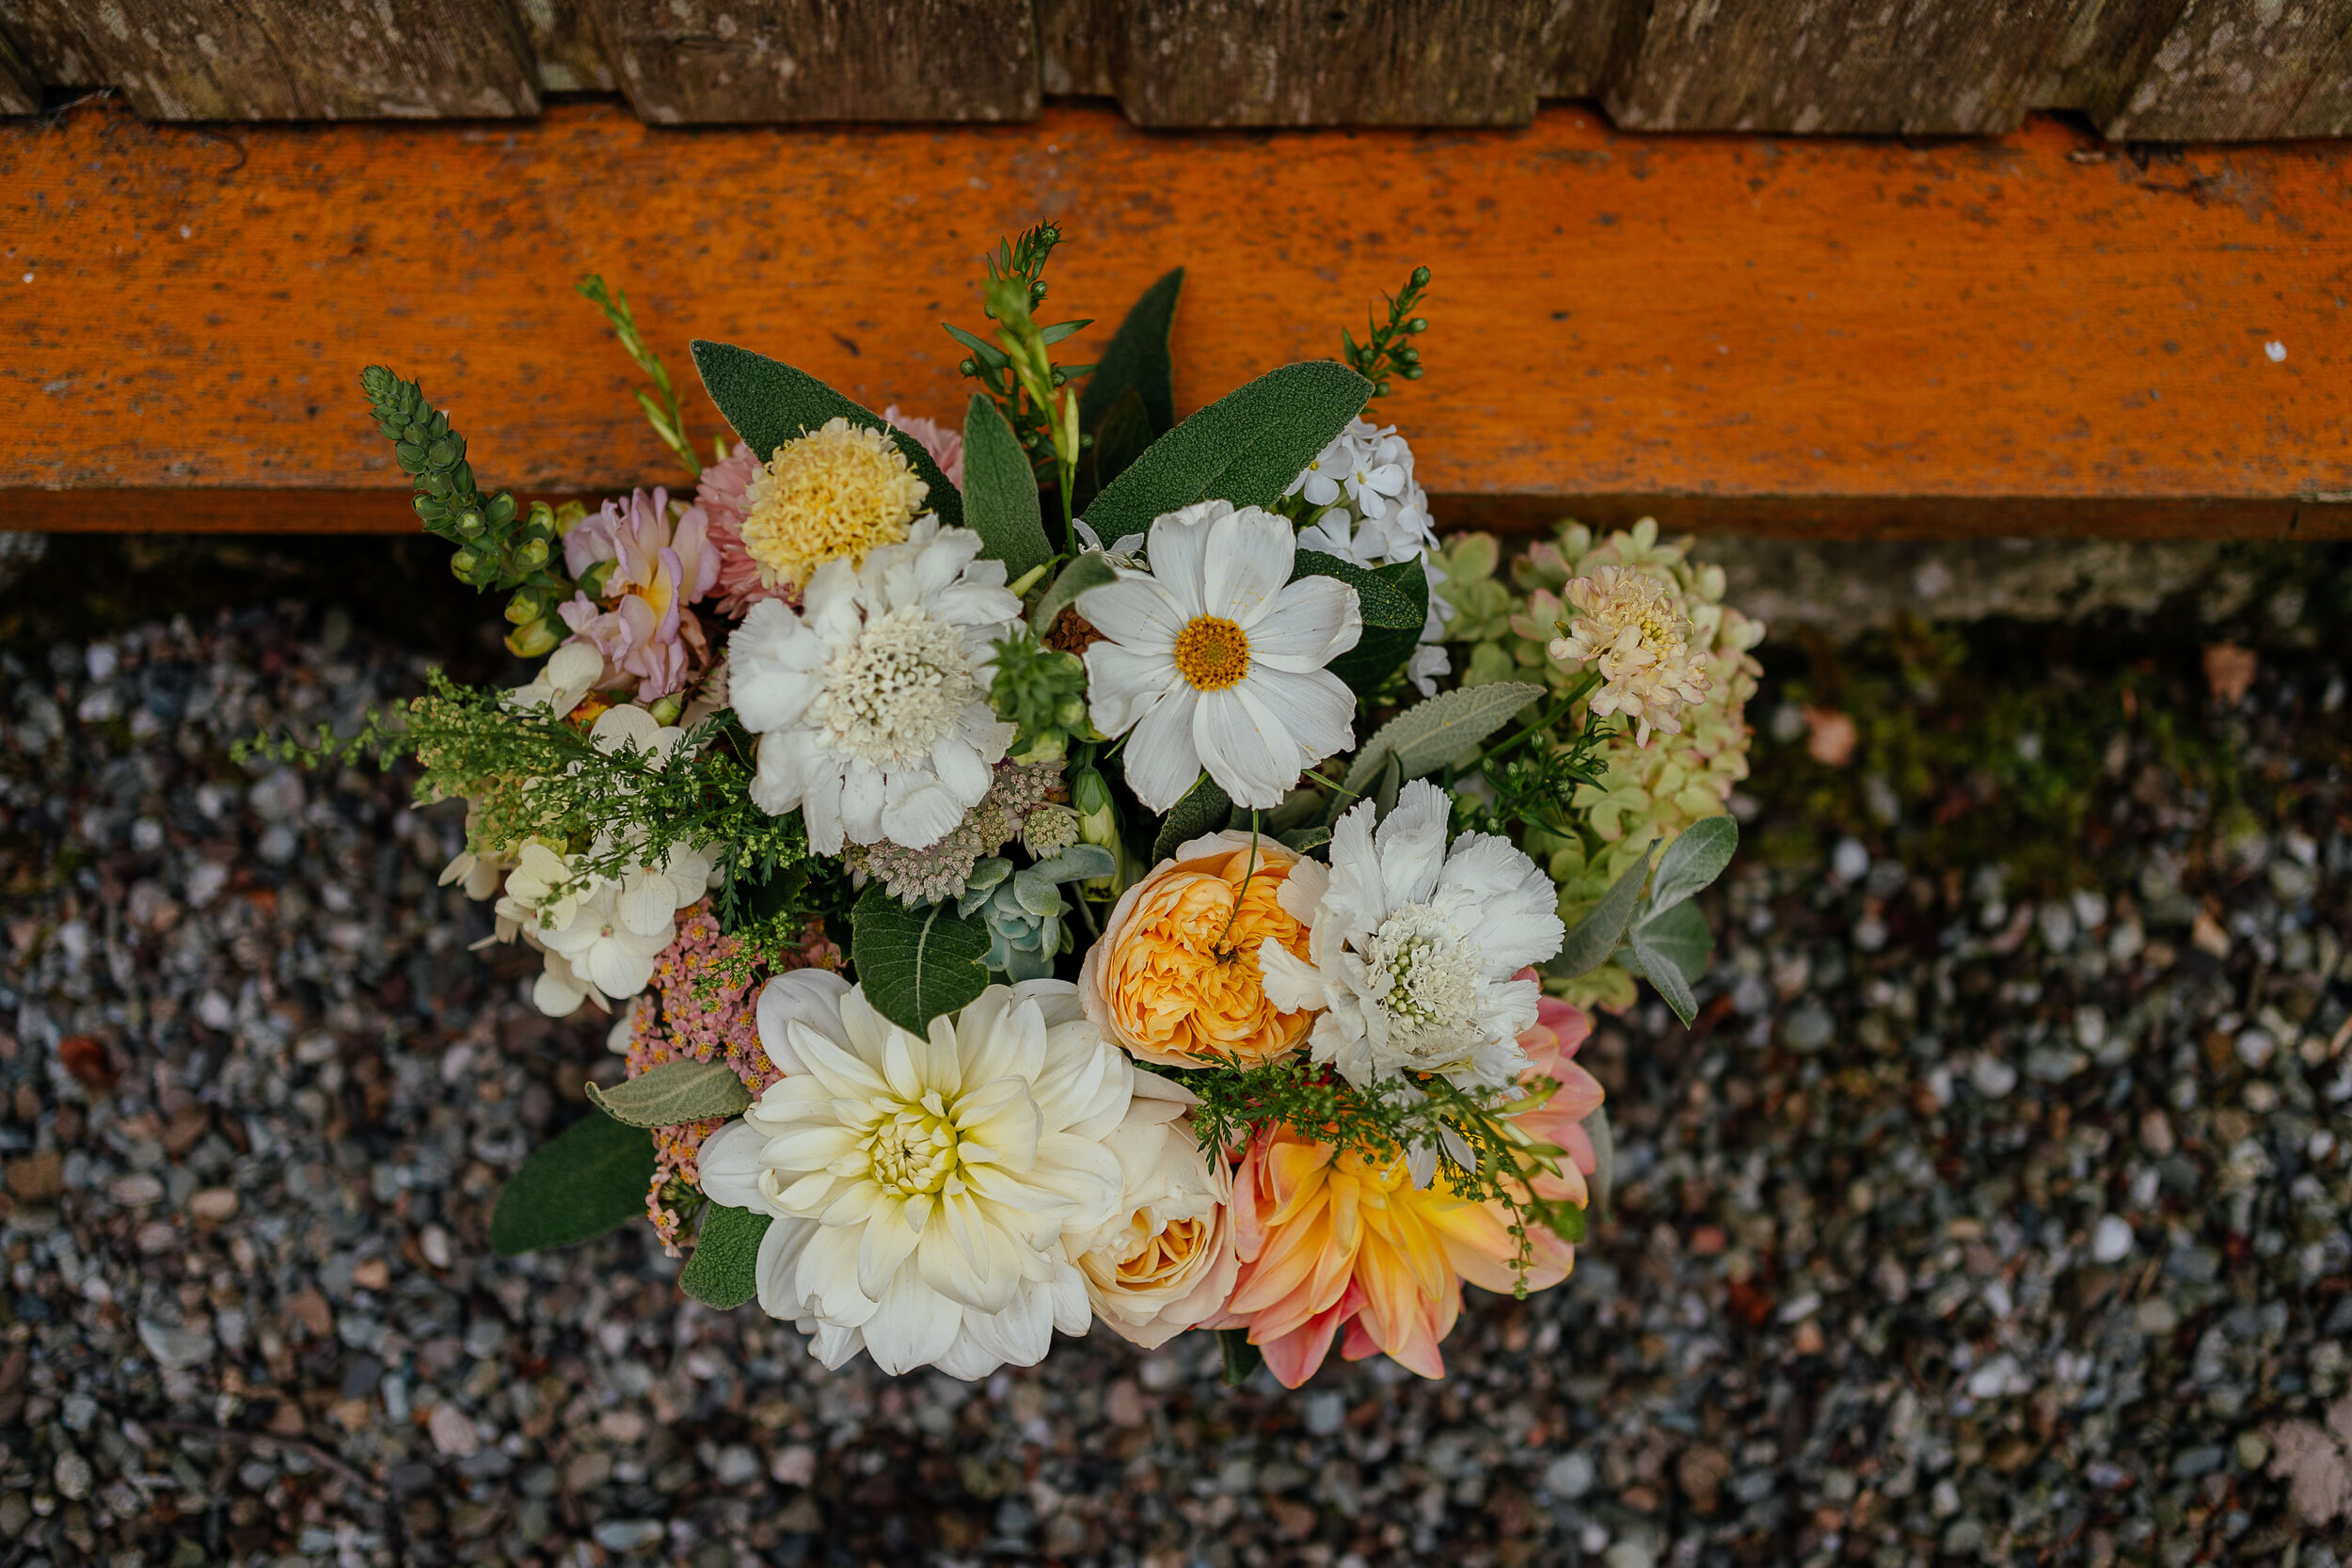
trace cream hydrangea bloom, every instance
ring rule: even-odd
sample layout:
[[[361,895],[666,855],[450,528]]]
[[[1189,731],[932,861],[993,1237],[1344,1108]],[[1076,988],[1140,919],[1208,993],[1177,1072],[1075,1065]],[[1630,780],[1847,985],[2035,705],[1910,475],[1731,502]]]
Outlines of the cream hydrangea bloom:
[[[1436,1073],[1463,1087],[1513,1083],[1528,1064],[1517,1037],[1535,1021],[1540,988],[1518,973],[1556,954],[1565,936],[1552,882],[1521,850],[1501,836],[1465,832],[1447,847],[1448,798],[1426,780],[1406,784],[1394,808],[1375,831],[1373,802],[1359,802],[1336,824],[1328,869],[1309,860],[1293,868],[1279,895],[1284,909],[1311,927],[1307,962],[1272,942],[1261,943],[1260,961],[1267,998],[1284,1008],[1324,1008],[1311,1037],[1311,1054],[1360,1087],[1403,1071]]]
[[[1184,1114],[1198,1099],[1172,1079],[1138,1072],[1127,1115],[1109,1143],[1122,1170],[1123,1186],[1117,1214],[1090,1231],[1065,1231],[1064,1244],[1080,1271],[1096,1314],[1119,1335],[1148,1349],[1221,1316],[1239,1266],[1231,1209],[1232,1174],[1228,1162],[1204,1156]]]
[[[965,1380],[1043,1359],[1055,1329],[1082,1335],[1090,1322],[1086,1284],[1062,1245],[1063,1232],[1092,1233],[1118,1216],[1125,1181],[1112,1144],[1130,1108],[1136,1069],[1079,1011],[1073,987],[1048,979],[990,989],[955,1018],[937,1018],[921,1038],[884,1020],[857,990],[823,970],[800,970],[770,980],[757,1006],[763,1046],[785,1075],[745,1116],[707,1139],[698,1155],[702,1187],[714,1202],[773,1215],[755,1264],[760,1306],[812,1336],[812,1354],[834,1369],[863,1350],[892,1375],[930,1365]]]
[[[818,567],[798,610],[777,599],[754,605],[729,643],[729,695],[739,720],[760,737],[753,799],[771,815],[802,808],[813,849],[837,855],[847,843],[926,848],[952,831],[984,796],[1016,730],[997,719],[989,700],[993,641],[1007,634],[1021,610],[1001,561],[979,559],[980,536],[926,516],[916,522],[903,543],[874,548],[859,567],[838,558]]]
[[[1679,731],[1678,709],[1704,700],[1708,675],[1691,648],[1691,627],[1668,584],[1638,569],[1606,565],[1595,577],[1576,578],[1565,585],[1566,599],[1576,613],[1565,625],[1565,635],[1553,639],[1547,649],[1552,658],[1570,665],[1595,663],[1603,680],[1588,704],[1595,716],[1623,713],[1636,721],[1636,746],[1646,746],[1653,728],[1668,733]]]
[[[1148,809],[1164,813],[1184,797],[1203,769],[1236,804],[1264,809],[1279,805],[1309,764],[1352,747],[1356,694],[1324,667],[1361,638],[1361,612],[1354,589],[1327,576],[1290,580],[1297,542],[1289,522],[1262,509],[1212,499],[1155,518],[1148,534],[1149,573],[1120,570],[1120,580],[1079,595],[1079,610],[1104,637],[1086,650],[1090,717],[1105,736],[1134,732],[1124,752],[1125,780]]]

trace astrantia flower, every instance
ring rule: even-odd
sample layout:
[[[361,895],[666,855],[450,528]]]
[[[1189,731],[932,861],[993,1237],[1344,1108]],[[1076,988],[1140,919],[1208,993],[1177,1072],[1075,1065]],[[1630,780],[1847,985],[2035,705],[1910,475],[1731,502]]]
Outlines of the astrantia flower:
[[[729,694],[739,719],[761,737],[752,798],[772,815],[802,808],[812,846],[820,854],[839,854],[846,843],[929,847],[949,833],[984,797],[1015,731],[996,718],[988,699],[993,641],[1007,632],[1021,605],[1006,588],[1004,562],[979,560],[980,536],[926,516],[900,544],[873,548],[860,568],[837,558],[818,568],[798,611],[774,599],[754,606],[729,643]]]
[[[578,579],[600,562],[610,562],[595,599],[583,591],[559,609],[576,644],[595,648],[605,663],[598,686],[631,688],[639,701],[650,702],[682,689],[692,671],[707,663],[709,652],[697,621],[685,609],[709,593],[718,579],[718,557],[707,544],[705,516],[698,508],[688,508],[673,526],[666,491],[634,492],[626,507],[609,500],[597,515],[580,522],[564,539],[566,567]]]
[[[708,1138],[699,1153],[703,1189],[715,1202],[773,1215],[756,1262],[761,1307],[813,1335],[812,1354],[832,1369],[865,1349],[886,1373],[899,1374],[928,1364],[967,1380],[1043,1358],[1054,1329],[1083,1334],[1090,1318],[1085,1284],[1060,1242],[1063,1231],[1092,1232],[1118,1214],[1125,1182],[1110,1141],[1129,1109],[1135,1068],[1078,1013],[1070,986],[1050,980],[990,989],[954,1019],[940,1017],[920,1038],[885,1021],[857,990],[820,971],[798,971],[769,982],[758,1006],[762,1042],[785,1076],[739,1121]]]
[[[1596,577],[1576,578],[1565,585],[1566,599],[1576,612],[1548,648],[1551,657],[1565,663],[1597,662],[1603,683],[1589,701],[1592,714],[1624,713],[1637,721],[1637,745],[1645,745],[1652,728],[1673,734],[1679,730],[1678,709],[1703,700],[1708,688],[1703,664],[1692,656],[1690,627],[1673,594],[1655,577],[1639,569],[1602,566]]]
[[[781,444],[749,484],[739,535],[765,585],[804,585],[823,563],[845,559],[855,566],[871,550],[904,540],[926,498],[929,488],[887,433],[836,416],[818,430]]]
[[[977,865],[1020,835],[1035,859],[1045,860],[1075,839],[1074,823],[1067,840],[1041,849],[1057,808],[1042,803],[1061,787],[1061,763],[1022,765],[1008,758],[996,764],[989,791],[951,832],[927,847],[913,849],[888,843],[846,847],[842,859],[861,886],[867,877],[881,880],[891,896],[910,905],[938,902],[962,892]],[[1029,838],[1034,827],[1041,837]]]
[[[1086,1013],[1136,1056],[1158,1065],[1191,1068],[1226,1058],[1248,1067],[1285,1055],[1298,1046],[1313,1022],[1312,1012],[1275,1006],[1261,986],[1262,950],[1269,941],[1295,957],[1307,951],[1308,931],[1279,897],[1289,878],[1308,863],[1279,842],[1229,830],[1188,842],[1122,894],[1084,960],[1078,984]]]
[[[1310,927],[1307,962],[1277,942],[1261,947],[1260,958],[1268,998],[1285,1008],[1323,1008],[1311,1038],[1313,1060],[1332,1063],[1350,1083],[1362,1086],[1404,1071],[1438,1074],[1462,1087],[1508,1085],[1527,1065],[1516,1037],[1536,1020],[1539,988],[1518,972],[1558,952],[1564,933],[1551,880],[1506,838],[1465,832],[1447,849],[1448,799],[1438,787],[1418,779],[1404,786],[1395,808],[1375,832],[1373,802],[1359,802],[1335,827],[1329,868],[1310,861],[1294,867],[1280,893],[1281,907]]]
[[[1184,1330],[1207,1323],[1221,1315],[1238,1267],[1230,1208],[1232,1175],[1228,1161],[1205,1157],[1184,1113],[1197,1099],[1171,1079],[1138,1072],[1129,1111],[1110,1144],[1122,1167],[1123,1186],[1117,1215],[1090,1232],[1065,1232],[1064,1244],[1081,1273],[1097,1315],[1123,1338],[1152,1349]]]
[[[1086,650],[1091,720],[1105,736],[1134,732],[1123,755],[1128,784],[1150,810],[1165,813],[1192,787],[1203,768],[1229,797],[1243,806],[1273,808],[1312,762],[1352,747],[1355,694],[1323,666],[1356,644],[1362,631],[1356,591],[1334,578],[1311,576],[1290,583],[1296,544],[1290,524],[1270,513],[1214,499],[1156,518],[1149,534],[1150,574],[1121,570],[1120,580],[1079,595],[1080,613],[1104,636]]]

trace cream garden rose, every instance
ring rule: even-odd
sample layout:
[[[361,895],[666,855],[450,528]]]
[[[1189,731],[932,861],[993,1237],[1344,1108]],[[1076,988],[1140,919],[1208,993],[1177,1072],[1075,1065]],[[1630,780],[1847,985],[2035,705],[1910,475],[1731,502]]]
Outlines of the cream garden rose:
[[[1149,1350],[1188,1329],[1211,1323],[1222,1313],[1239,1266],[1231,1212],[1232,1175],[1229,1164],[1202,1153],[1184,1114],[1198,1099],[1173,1080],[1138,1072],[1127,1115],[1109,1142],[1124,1178],[1120,1214],[1088,1233],[1065,1232],[1063,1243],[1082,1275],[1095,1314],[1120,1336]]]

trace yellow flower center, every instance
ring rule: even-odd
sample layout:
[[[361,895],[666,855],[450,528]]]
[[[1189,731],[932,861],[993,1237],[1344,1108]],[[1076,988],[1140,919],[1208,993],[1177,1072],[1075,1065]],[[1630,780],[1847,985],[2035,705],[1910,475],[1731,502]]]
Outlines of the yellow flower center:
[[[1178,635],[1173,655],[1180,673],[1198,690],[1218,690],[1232,688],[1247,676],[1250,666],[1248,635],[1234,622],[1219,617],[1204,615],[1193,618]]]
[[[1119,1261],[1113,1273],[1120,1285],[1132,1289],[1146,1289],[1157,1286],[1179,1275],[1207,1242],[1211,1229],[1208,1218],[1197,1217],[1171,1221],[1155,1235],[1149,1233],[1150,1215],[1139,1210],[1132,1224],[1144,1237],[1132,1253]]]
[[[866,1142],[875,1181],[886,1191],[900,1196],[941,1192],[961,1168],[960,1140],[937,1090],[916,1102],[899,1104],[876,1124]]]
[[[782,582],[803,588],[818,564],[845,556],[857,565],[871,548],[903,541],[929,491],[888,435],[835,417],[819,429],[780,445],[749,487],[741,538],[768,587]]]

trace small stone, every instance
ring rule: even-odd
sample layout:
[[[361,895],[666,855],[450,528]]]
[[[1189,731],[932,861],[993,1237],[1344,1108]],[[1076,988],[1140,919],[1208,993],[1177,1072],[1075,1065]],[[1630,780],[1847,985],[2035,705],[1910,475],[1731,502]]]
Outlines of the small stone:
[[[236,1189],[229,1187],[210,1187],[198,1190],[190,1196],[187,1207],[191,1217],[205,1223],[221,1224],[233,1217],[238,1210],[240,1198]]]
[[[1831,863],[1832,872],[1840,880],[1850,884],[1860,882],[1870,869],[1871,858],[1867,848],[1856,839],[1849,837],[1839,841],[1833,849]]]
[[[1803,1053],[1816,1053],[1826,1047],[1836,1036],[1836,1026],[1835,1017],[1817,1001],[1808,997],[1783,1019],[1780,1027],[1782,1040],[1789,1050]]]
[[[353,1266],[351,1276],[354,1284],[361,1289],[378,1292],[385,1291],[389,1286],[389,1269],[385,1259],[379,1257],[365,1259]]]
[[[2116,1263],[2129,1256],[2135,1243],[2133,1227],[2120,1216],[2109,1214],[2101,1217],[2094,1228],[2090,1245],[2093,1260],[2103,1264]]]
[[[139,1339],[150,1354],[162,1366],[170,1370],[184,1370],[203,1364],[211,1358],[215,1348],[215,1341],[209,1323],[201,1322],[191,1325],[173,1325],[141,1317],[135,1324]]]
[[[1988,1053],[1979,1055],[1970,1069],[1970,1081],[1979,1091],[1992,1099],[2003,1099],[2015,1088],[2019,1078],[2018,1069],[2001,1058]]]
[[[2258,1028],[2249,1028],[2239,1033],[2234,1042],[2237,1057],[2249,1069],[2259,1071],[2268,1065],[2276,1051],[2276,1040],[2267,1031]]]
[[[2177,1328],[2179,1321],[2177,1310],[2170,1302],[2159,1296],[2153,1296],[2140,1302],[2135,1311],[2135,1324],[2141,1333],[2153,1336],[2169,1335]]]
[[[425,1226],[419,1236],[420,1250],[429,1264],[436,1269],[446,1271],[452,1267],[453,1257],[451,1241],[447,1231],[438,1224]]]
[[[156,1176],[144,1172],[135,1172],[115,1178],[108,1185],[108,1196],[117,1204],[127,1208],[147,1206],[160,1201],[166,1194],[164,1184]]]
[[[1931,1495],[1931,1510],[1937,1519],[1949,1518],[1960,1511],[1962,1501],[1957,1486],[1949,1477],[1936,1481]]]
[[[816,1476],[818,1455],[813,1446],[797,1444],[778,1449],[770,1463],[770,1477],[779,1484],[804,1487],[812,1482]]]
[[[1644,1542],[1633,1540],[1622,1540],[1611,1544],[1601,1558],[1605,1568],[1654,1568],[1655,1555],[1650,1546]]]
[[[2269,1446],[2261,1433],[2250,1429],[2239,1433],[2234,1443],[2234,1451],[2237,1463],[2241,1468],[2249,1472],[2258,1471],[2265,1462],[2269,1453]]]
[[[1553,1461],[1543,1472],[1543,1486],[1556,1498],[1571,1501],[1581,1498],[1591,1491],[1597,1480],[1597,1469],[1591,1459],[1581,1452],[1572,1452]]]
[[[1104,1393],[1104,1415],[1115,1426],[1131,1429],[1142,1426],[1148,1417],[1140,1393],[1135,1383],[1126,1379],[1118,1379],[1111,1383]]]
[[[731,1445],[720,1450],[713,1474],[721,1484],[731,1487],[746,1485],[759,1476],[762,1467],[757,1454],[744,1445]]]
[[[2150,1156],[2158,1159],[2167,1158],[2174,1152],[2177,1145],[2169,1117],[2159,1108],[2146,1113],[2141,1119],[2139,1133],[2140,1143]]]
[[[56,1149],[47,1149],[7,1163],[6,1182],[10,1193],[22,1203],[50,1203],[61,1196],[65,1189],[62,1153]]]
[[[2172,1464],[2172,1474],[2179,1479],[2193,1479],[2219,1469],[2225,1462],[2225,1452],[2219,1446],[2206,1445],[2188,1449],[2176,1455]]]
[[[610,1480],[613,1472],[614,1463],[610,1451],[602,1449],[590,1449],[576,1454],[565,1464],[563,1473],[563,1486],[567,1492],[581,1494],[593,1491]]]
[[[596,1526],[592,1533],[597,1545],[613,1552],[629,1552],[650,1545],[662,1539],[665,1533],[665,1527],[660,1521],[652,1519],[606,1521]]]
[[[444,1455],[463,1459],[477,1453],[480,1444],[479,1434],[471,1419],[453,1404],[445,1402],[435,1405],[427,1420],[428,1430],[437,1449]]]
[[[72,1449],[65,1449],[58,1454],[53,1469],[53,1477],[58,1494],[70,1500],[79,1501],[88,1497],[95,1483],[95,1472],[89,1462]]]

